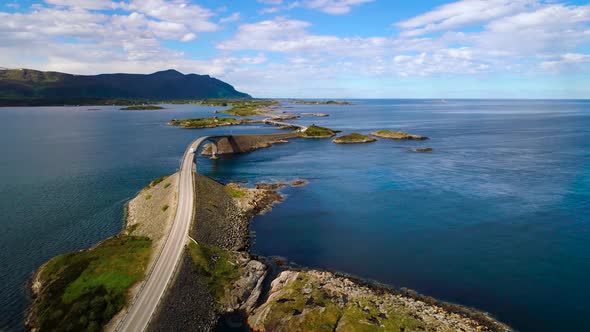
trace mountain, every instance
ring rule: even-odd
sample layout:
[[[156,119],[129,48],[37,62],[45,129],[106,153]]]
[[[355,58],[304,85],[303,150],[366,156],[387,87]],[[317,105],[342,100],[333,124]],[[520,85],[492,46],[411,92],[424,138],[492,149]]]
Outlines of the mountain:
[[[249,95],[238,91],[231,85],[208,75],[189,74],[185,75],[175,70],[160,71],[152,74],[111,74],[89,75],[75,75],[57,72],[46,72],[28,69],[0,69],[0,105],[21,104],[57,105],[67,103],[80,103],[118,99],[145,100],[160,101],[184,99],[231,98],[251,98]]]

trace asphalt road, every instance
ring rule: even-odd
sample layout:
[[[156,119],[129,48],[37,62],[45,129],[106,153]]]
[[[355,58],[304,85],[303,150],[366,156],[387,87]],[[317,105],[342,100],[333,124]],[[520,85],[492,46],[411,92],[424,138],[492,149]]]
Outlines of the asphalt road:
[[[184,247],[187,241],[188,232],[192,218],[194,195],[192,176],[192,163],[195,157],[195,152],[190,151],[196,151],[203,142],[212,137],[205,136],[197,139],[190,144],[185,153],[182,160],[179,182],[178,202],[176,214],[172,228],[164,245],[152,268],[143,283],[140,290],[134,299],[126,314],[116,327],[116,331],[144,331],[164,294],[168,285],[174,274],[176,266],[180,260]]]

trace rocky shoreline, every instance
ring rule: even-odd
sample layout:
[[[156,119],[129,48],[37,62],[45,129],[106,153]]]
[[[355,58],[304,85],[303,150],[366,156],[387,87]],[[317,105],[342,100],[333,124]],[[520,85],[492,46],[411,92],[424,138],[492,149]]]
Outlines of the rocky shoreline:
[[[511,331],[509,327],[493,319],[485,313],[458,305],[442,302],[409,290],[398,290],[339,273],[307,269],[281,264],[273,264],[269,259],[252,256],[248,251],[250,239],[249,224],[252,217],[283,199],[275,190],[285,187],[287,183],[257,183],[254,190],[235,184],[223,185],[198,174],[196,182],[197,195],[207,193],[209,198],[198,205],[195,214],[195,223],[190,233],[200,245],[210,244],[222,248],[231,254],[231,264],[237,266],[237,274],[221,298],[213,301],[213,306],[207,301],[186,300],[188,290],[177,284],[169,291],[165,303],[150,330],[173,330],[188,326],[194,326],[203,331],[213,331],[222,316],[231,315],[245,319],[232,324],[244,324],[244,330],[263,331],[314,331],[319,330],[350,331],[361,330],[404,331],[424,330],[433,331]],[[185,280],[188,275],[200,275],[190,280],[203,278],[203,273],[193,269],[190,264],[184,262],[177,280]],[[200,294],[207,289],[204,281],[199,287],[194,293]],[[298,180],[289,184],[294,187],[306,184],[306,180]],[[187,306],[192,306],[193,314],[187,313]],[[194,317],[193,321],[187,323],[187,316]],[[178,301],[184,301],[184,305],[174,304]],[[169,317],[178,317],[177,321]]]
[[[257,183],[255,188],[247,188],[234,183],[224,185],[197,173],[195,179],[196,202],[193,223],[189,233],[191,241],[185,251],[172,283],[153,317],[148,330],[153,331],[186,330],[213,331],[223,317],[229,314],[242,319],[243,328],[255,331],[276,331],[311,330],[350,331],[361,330],[404,331],[424,330],[433,331],[511,331],[509,327],[495,320],[485,313],[458,305],[442,302],[409,290],[397,290],[343,274],[271,263],[269,259],[252,256],[249,251],[250,241],[250,221],[255,215],[266,211],[284,199],[277,190],[288,185],[295,187],[307,184],[306,180],[297,180],[290,183]],[[146,202],[153,200],[159,204],[169,199],[163,191],[169,187],[175,178],[156,180],[131,201],[125,234],[135,233],[153,236],[156,248],[162,233],[152,232],[161,221],[151,223],[138,223],[138,219],[147,213],[153,214]],[[44,286],[39,279],[45,265],[37,270],[31,280],[31,291],[38,293]],[[30,316],[27,321],[29,327],[35,327],[35,316]],[[106,330],[112,329],[112,324],[102,327]]]

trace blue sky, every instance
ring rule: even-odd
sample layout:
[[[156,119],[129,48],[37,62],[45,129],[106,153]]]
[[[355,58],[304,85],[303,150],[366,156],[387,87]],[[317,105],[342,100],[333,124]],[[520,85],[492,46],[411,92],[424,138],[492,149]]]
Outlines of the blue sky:
[[[242,0],[224,1],[202,0],[72,0],[15,1],[0,1],[0,67],[51,70],[80,74],[116,72],[148,73],[170,68],[186,73],[211,74],[257,97],[385,98],[590,98],[590,4],[586,1],[502,0],[416,1],[366,0]]]

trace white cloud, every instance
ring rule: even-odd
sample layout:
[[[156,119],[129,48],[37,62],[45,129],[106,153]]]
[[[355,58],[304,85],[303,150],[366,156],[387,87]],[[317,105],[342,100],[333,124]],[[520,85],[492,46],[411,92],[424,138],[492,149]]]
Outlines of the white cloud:
[[[44,0],[47,4],[59,6],[74,7],[85,9],[99,10],[100,9],[113,9],[119,7],[119,4],[109,0]]]
[[[578,69],[580,65],[586,64],[590,64],[590,54],[570,53],[566,53],[540,63],[540,68],[546,71],[557,73],[570,70],[574,70]]]
[[[283,3],[283,0],[257,0],[257,2],[269,5],[279,5]]]
[[[330,14],[337,15],[350,13],[351,7],[358,5],[375,1],[376,0],[304,0],[303,5],[308,8],[319,10],[325,13]]]
[[[430,33],[458,28],[488,21],[505,16],[521,12],[526,10],[536,3],[532,0],[462,0],[438,7],[431,11],[421,15],[397,23],[396,25],[407,30],[402,32],[402,36],[411,37]]]
[[[157,19],[186,25],[194,31],[214,31],[218,29],[217,25],[209,20],[216,14],[212,11],[184,0],[171,1],[159,0],[131,0],[131,2],[121,5],[127,10],[140,12],[150,17]]]
[[[219,22],[223,24],[226,23],[235,22],[240,20],[241,18],[241,14],[236,12],[226,17],[220,19]]]
[[[326,54],[357,57],[381,52],[386,45],[387,39],[382,37],[366,38],[359,38],[355,37],[343,38],[331,35],[316,35],[308,33],[306,29],[312,25],[308,21],[292,20],[282,17],[278,17],[272,20],[267,20],[255,23],[241,25],[233,38],[218,44],[218,48],[224,50],[256,50],[286,53],[303,52],[312,55]]]

